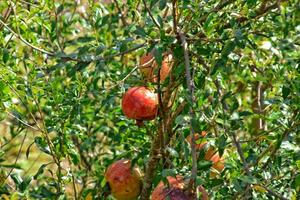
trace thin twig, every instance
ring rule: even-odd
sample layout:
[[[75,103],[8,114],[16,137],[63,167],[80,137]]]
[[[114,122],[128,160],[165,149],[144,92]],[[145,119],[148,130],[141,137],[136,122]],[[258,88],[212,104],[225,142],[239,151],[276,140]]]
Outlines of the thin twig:
[[[283,141],[288,135],[290,132],[297,128],[300,124],[299,120],[296,124],[295,121],[293,119],[296,117],[299,111],[296,110],[293,115],[292,118],[291,123],[289,127],[290,128],[285,129],[282,136],[278,139],[275,145],[274,145],[272,150],[268,159],[262,167],[262,169],[264,169],[268,166],[272,159],[274,159],[276,153],[280,148],[281,145]]]
[[[63,48],[62,43],[61,43],[59,38],[60,38],[59,23],[59,18],[58,14],[59,15],[56,11],[56,10],[54,11],[55,15],[55,26],[56,38],[58,45],[58,46],[60,50],[60,51],[64,53],[64,52]]]
[[[284,197],[270,189],[263,185],[259,185],[262,187],[267,191],[269,195],[274,196],[274,197],[279,199],[282,200],[288,200],[288,199]]]
[[[60,57],[66,61],[72,61],[83,62],[88,63],[98,61],[103,61],[112,59],[112,58],[124,55],[141,48],[145,46],[146,44],[147,43],[142,43],[132,48],[119,53],[114,54],[106,56],[97,56],[96,58],[89,60],[91,61],[86,61],[76,58],[71,57],[67,55],[66,56],[62,56]],[[7,25],[0,19],[0,23],[5,26],[8,30],[25,44],[34,49],[38,51],[46,54],[50,56],[56,56],[56,54],[40,48],[35,46],[27,41],[20,35],[15,32]]]
[[[6,112],[6,113],[21,123],[26,126],[36,131],[39,131],[41,129],[37,129],[37,128],[30,125],[26,122],[21,119],[20,119],[14,115],[7,111]]]
[[[56,55],[55,54],[46,50],[40,48],[33,45],[27,41],[20,35],[15,32],[4,22],[0,19],[0,23],[13,34],[25,44],[38,51],[46,54],[52,56]]]
[[[124,16],[122,10],[120,8],[117,0],[114,0],[116,7],[120,15],[123,26],[126,27],[128,24],[125,17]]]
[[[143,47],[147,44],[145,43],[141,43],[143,44],[139,44],[134,47],[130,49],[124,50],[126,51],[121,52],[106,56],[97,56],[93,59],[86,61],[82,60],[79,58],[70,57],[69,55],[64,55],[60,57],[63,59],[65,60],[63,61],[75,61],[85,63],[89,63],[98,61],[102,61],[111,60],[112,58],[122,56],[126,54],[130,53]]]
[[[42,131],[41,132],[44,136],[46,139],[48,146],[49,146],[51,155],[55,163],[58,163],[56,156],[54,152],[54,146],[49,137],[47,131],[46,131],[40,127],[37,120],[30,110],[28,106],[24,101],[19,94],[12,86],[9,82],[5,80],[1,74],[0,73],[0,77],[3,81],[7,82],[6,83],[13,92],[16,95],[23,105],[32,118],[36,125],[38,129],[38,131]]]
[[[4,22],[5,24],[8,19],[12,11],[12,6],[10,5],[7,9],[4,15],[3,16]],[[0,26],[0,31],[4,25],[2,23]]]
[[[150,9],[148,8],[145,0],[143,0],[143,1],[145,8],[147,11],[149,15],[153,21],[155,25],[156,25],[158,29],[162,29],[161,28],[159,24],[152,14]]]
[[[21,143],[17,156],[15,160],[14,165],[16,165],[21,153],[25,140],[27,136],[27,131],[25,131],[25,134],[21,142]],[[9,172],[7,176],[6,175],[6,179],[10,176],[14,169],[13,167]]]
[[[115,87],[119,86],[119,85],[124,83],[126,79],[128,79],[139,67],[140,66],[135,66],[123,79],[119,81],[115,84],[110,87],[109,87],[105,89],[109,90]]]
[[[251,173],[249,169],[248,163],[246,161],[245,157],[244,157],[242,149],[238,139],[235,133],[233,131],[232,134],[234,144],[236,147],[239,155],[244,167],[244,169],[249,177],[250,175],[251,177]]]
[[[77,194],[76,186],[75,182],[74,173],[72,169],[72,163],[70,157],[71,156],[68,156],[68,160],[70,168],[71,175],[72,179],[72,183],[74,195],[75,200],[77,200],[78,199]]]
[[[242,161],[243,167],[247,175],[251,177],[252,175],[250,169],[249,171],[249,166],[244,156],[239,140],[236,134],[233,131],[231,132],[232,140],[237,149],[237,151],[241,161]],[[220,100],[223,95],[223,92],[219,82],[219,80],[215,80],[214,82],[216,86],[218,94],[219,94],[220,98]],[[222,101],[221,103],[223,110],[223,112],[227,111],[229,109],[228,106],[225,101]],[[251,189],[250,184],[246,184],[246,188],[243,194],[246,193],[246,195],[248,194],[250,189]],[[226,130],[226,132],[229,132],[229,130]],[[235,194],[238,195],[238,194],[239,193]],[[236,198],[235,196],[234,199]]]

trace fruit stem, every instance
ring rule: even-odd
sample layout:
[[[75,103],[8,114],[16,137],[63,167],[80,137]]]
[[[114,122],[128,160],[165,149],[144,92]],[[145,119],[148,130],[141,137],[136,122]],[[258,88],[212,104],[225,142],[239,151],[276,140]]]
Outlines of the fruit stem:
[[[136,120],[136,124],[139,128],[140,127],[144,126],[144,124],[143,120]]]

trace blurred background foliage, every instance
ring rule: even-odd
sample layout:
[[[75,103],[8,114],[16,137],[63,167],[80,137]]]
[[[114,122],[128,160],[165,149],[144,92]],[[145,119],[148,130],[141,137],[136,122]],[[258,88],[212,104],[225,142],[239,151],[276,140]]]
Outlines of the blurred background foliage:
[[[104,171],[110,163],[121,158],[130,158],[143,169],[148,157],[152,139],[156,133],[157,120],[149,122],[143,127],[136,126],[134,121],[125,118],[121,111],[120,102],[123,93],[131,86],[146,84],[136,68],[142,55],[154,48],[160,53],[170,51],[174,52],[176,65],[172,72],[178,79],[177,97],[174,101],[175,108],[188,94],[184,73],[183,53],[174,25],[179,26],[187,38],[195,87],[194,120],[193,128],[198,131],[208,131],[207,141],[218,149],[225,159],[225,170],[214,179],[209,176],[211,170],[205,161],[199,159],[197,182],[205,187],[212,199],[274,199],[278,198],[299,199],[300,185],[300,150],[299,146],[300,104],[300,4],[299,0],[247,0],[175,1],[177,20],[174,24],[173,3],[168,0],[116,0],[112,1],[90,0],[1,0],[0,5],[0,114],[1,121],[0,130],[0,195],[4,199],[103,199],[109,192],[104,179]],[[166,165],[161,161],[157,167],[153,187],[164,177],[171,174],[189,175],[191,168],[190,147],[184,138],[189,134],[188,107],[176,119],[173,126],[176,133],[167,148],[171,165]],[[234,136],[238,137],[245,161],[241,161],[233,140]],[[245,173],[244,163],[248,165],[251,175]],[[250,183],[252,192],[246,194],[245,190]],[[277,197],[272,192],[282,195]]]

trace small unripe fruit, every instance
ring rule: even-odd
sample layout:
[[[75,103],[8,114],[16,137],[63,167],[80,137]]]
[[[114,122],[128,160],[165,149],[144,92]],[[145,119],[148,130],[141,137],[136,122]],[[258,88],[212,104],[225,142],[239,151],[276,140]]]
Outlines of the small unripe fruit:
[[[117,161],[110,165],[107,170],[105,174],[105,177],[111,189],[111,192],[115,199],[120,200],[136,200],[141,192],[142,184],[141,178],[141,174],[139,169],[135,167],[131,169],[131,161],[126,159],[122,159],[122,160]]]
[[[127,90],[122,99],[122,109],[125,116],[131,119],[135,119],[140,121],[145,120],[150,120],[154,119],[157,115],[158,109],[158,98],[157,94],[153,92],[149,89],[145,87],[141,86],[136,86],[138,87],[133,87]]]

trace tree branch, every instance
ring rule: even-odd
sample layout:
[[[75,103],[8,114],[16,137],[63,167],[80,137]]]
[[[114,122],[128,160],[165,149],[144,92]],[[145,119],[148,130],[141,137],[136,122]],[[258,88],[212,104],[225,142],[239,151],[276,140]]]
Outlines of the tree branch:
[[[183,48],[184,54],[184,60],[186,75],[186,79],[190,95],[189,96],[189,100],[191,104],[190,107],[189,111],[190,119],[190,133],[191,139],[192,159],[192,164],[191,177],[188,188],[188,193],[192,194],[193,190],[194,192],[196,187],[195,183],[195,180],[197,176],[197,155],[195,143],[194,130],[192,126],[192,120],[194,119],[195,115],[194,110],[193,112],[194,96],[194,85],[193,80],[191,76],[190,64],[190,60],[188,50],[188,44],[185,37],[184,33],[181,31],[179,27],[178,26],[177,31],[178,35],[181,41],[181,44]]]
[[[7,9],[3,16],[4,21],[2,22],[6,23],[6,22],[8,19],[12,11],[12,6],[10,5]],[[0,27],[0,31],[4,25],[4,24],[1,24]]]
[[[88,61],[81,60],[81,59],[68,56],[69,55],[62,56],[60,57],[66,61],[75,61],[79,62],[88,63],[98,61],[102,61],[109,60],[115,57],[121,56],[127,54],[143,47],[147,44],[145,43],[144,43],[137,45],[130,49],[128,49],[122,52],[106,56],[98,56],[95,58]],[[20,35],[18,34],[14,31],[5,23],[0,19],[0,23],[25,44],[33,49],[46,54],[52,57],[56,56],[56,54],[35,46],[27,41]]]
[[[178,34],[177,31],[177,17],[176,13],[177,9],[176,8],[176,4],[177,0],[173,0],[172,3],[172,9],[173,23],[173,30],[176,35]]]
[[[143,187],[141,192],[141,196],[140,199],[143,200],[148,200],[150,195],[150,191],[152,186],[152,182],[155,172],[155,170],[159,161],[161,157],[160,138],[163,133],[162,131],[163,121],[159,121],[158,129],[158,133],[155,137],[151,147],[149,159],[146,166],[146,170],[144,179],[143,183]]]

